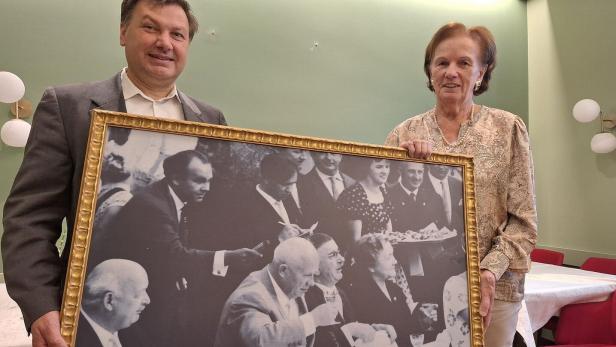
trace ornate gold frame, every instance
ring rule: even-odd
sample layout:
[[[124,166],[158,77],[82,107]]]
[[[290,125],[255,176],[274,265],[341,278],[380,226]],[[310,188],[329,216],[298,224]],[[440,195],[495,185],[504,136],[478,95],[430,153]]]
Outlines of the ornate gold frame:
[[[464,202],[467,251],[467,273],[471,338],[471,346],[476,347],[483,346],[483,333],[482,318],[479,313],[480,299],[479,266],[474,187],[474,171],[472,157],[432,153],[430,160],[411,159],[405,150],[398,148],[316,138],[192,122],[178,121],[133,115],[111,111],[93,110],[91,114],[91,124],[85,160],[79,200],[61,310],[61,333],[67,343],[73,347],[75,342],[78,318],[92,229],[105,136],[109,126],[115,126],[156,132],[160,132],[248,143],[333,152],[343,154],[399,160],[411,160],[417,162],[443,164],[461,167],[464,186]]]

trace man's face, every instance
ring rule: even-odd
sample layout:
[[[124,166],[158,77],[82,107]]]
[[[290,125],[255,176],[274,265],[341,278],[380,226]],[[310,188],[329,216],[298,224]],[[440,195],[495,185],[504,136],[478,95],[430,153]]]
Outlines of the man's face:
[[[147,274],[143,273],[143,274],[122,284],[122,289],[121,293],[114,293],[114,303],[113,307],[115,314],[115,319],[117,330],[126,328],[138,321],[141,313],[150,302],[150,299],[146,291],[148,284]]]
[[[120,43],[125,49],[129,77],[137,84],[156,87],[171,87],[184,68],[186,63],[188,50],[190,44],[188,19],[182,8],[177,5],[154,6],[150,1],[142,0],[136,6],[129,21],[120,27]]]
[[[401,169],[401,179],[402,183],[407,189],[414,190],[420,186],[423,181],[424,173],[424,164],[420,163],[403,163]]]
[[[316,282],[328,286],[333,286],[343,278],[342,269],[345,262],[345,258],[341,254],[337,244],[334,240],[330,240],[319,247],[317,250],[319,257],[319,274],[316,278]]]
[[[340,154],[329,153],[317,152],[313,152],[312,155],[315,164],[318,169],[325,174],[331,176],[337,173],[339,168],[340,163],[342,159],[342,155]]]
[[[204,198],[206,194],[210,189],[210,183],[213,176],[213,171],[210,163],[204,163],[200,160],[194,157],[189,163],[186,169],[185,176],[182,177],[172,178],[172,182],[177,195],[185,202],[201,202]]]
[[[449,167],[444,165],[430,165],[429,168],[431,174],[436,178],[440,180],[444,179],[449,173]]]
[[[314,277],[318,274],[319,268],[319,261],[315,258],[307,258],[300,262],[280,265],[279,270],[281,281],[280,286],[283,292],[292,300],[305,294],[308,289],[314,285]]]
[[[308,155],[306,150],[287,148],[288,149],[284,149],[281,153],[282,153],[292,161],[298,167],[306,160],[307,156]]]
[[[296,185],[297,179],[297,173],[294,173],[291,178],[281,183],[270,181],[266,182],[266,192],[270,195],[277,200],[283,200],[291,196],[293,187]]]

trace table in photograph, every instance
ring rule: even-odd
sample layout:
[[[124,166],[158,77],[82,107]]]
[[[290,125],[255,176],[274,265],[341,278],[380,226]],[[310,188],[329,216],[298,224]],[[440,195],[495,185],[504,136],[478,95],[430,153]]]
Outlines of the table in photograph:
[[[543,326],[553,316],[558,315],[560,309],[566,305],[574,303],[605,301],[616,288],[616,276],[560,266],[533,262],[530,272],[526,275],[525,290],[525,298],[522,303],[522,307],[518,315],[517,330],[523,337],[528,347],[535,347],[533,333]]]
[[[15,302],[9,297],[4,283],[0,283],[0,346],[7,347],[26,347],[32,344],[31,339],[27,334],[24,325],[23,317],[19,308]]]

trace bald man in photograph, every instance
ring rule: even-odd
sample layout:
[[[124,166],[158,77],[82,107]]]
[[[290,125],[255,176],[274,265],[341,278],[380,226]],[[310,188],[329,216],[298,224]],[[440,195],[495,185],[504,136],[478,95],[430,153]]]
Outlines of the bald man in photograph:
[[[314,285],[314,276],[319,272],[319,256],[313,245],[305,239],[294,237],[281,242],[276,248],[272,262],[262,269],[250,274],[231,295],[225,304],[219,325],[215,342],[216,347],[282,346],[313,346],[316,327],[335,324],[335,317],[339,313],[334,304],[324,303],[308,312],[304,296],[307,290]]]
[[[118,331],[125,329],[137,322],[146,306],[151,302],[146,290],[149,284],[147,274],[144,268],[136,262],[123,259],[109,259],[95,266],[86,278],[80,312],[76,342],[76,346],[101,347],[122,347],[122,340],[119,336]]]

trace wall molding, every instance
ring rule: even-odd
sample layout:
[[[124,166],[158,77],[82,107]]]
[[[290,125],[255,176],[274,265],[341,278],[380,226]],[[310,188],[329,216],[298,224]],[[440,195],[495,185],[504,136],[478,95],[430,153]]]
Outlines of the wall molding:
[[[537,248],[541,248],[548,249],[561,252],[565,254],[564,264],[568,265],[579,266],[588,258],[591,257],[616,258],[616,254],[602,253],[590,251],[580,250],[568,248],[555,247],[546,245],[537,244]]]

